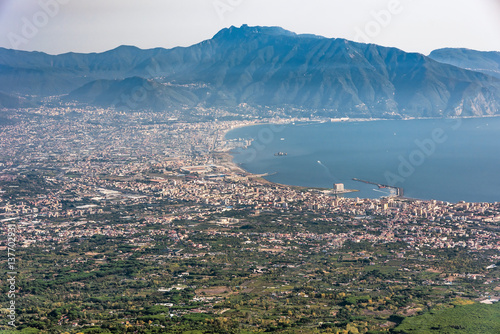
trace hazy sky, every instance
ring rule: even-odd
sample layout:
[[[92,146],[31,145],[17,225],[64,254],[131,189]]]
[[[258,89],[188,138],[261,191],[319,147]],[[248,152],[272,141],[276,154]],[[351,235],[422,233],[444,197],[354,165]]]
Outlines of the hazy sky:
[[[369,42],[428,54],[431,50],[443,47],[464,47],[481,50],[500,51],[500,0],[294,0],[0,0],[0,46],[14,49],[43,51],[52,54],[71,52],[101,52],[122,45],[134,45],[142,48],[188,46],[210,38],[221,29],[232,25],[239,26],[243,24],[254,25],[277,26],[299,33],[312,33],[328,37],[337,37],[364,42]]]

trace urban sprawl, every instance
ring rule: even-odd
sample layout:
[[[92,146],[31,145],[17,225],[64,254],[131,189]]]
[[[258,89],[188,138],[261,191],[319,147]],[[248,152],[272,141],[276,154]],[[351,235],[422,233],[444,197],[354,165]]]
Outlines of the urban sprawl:
[[[446,302],[489,304],[497,302],[500,293],[499,276],[496,264],[500,263],[500,203],[454,203],[393,197],[377,199],[346,198],[334,195],[331,189],[313,189],[275,184],[244,171],[232,162],[230,152],[250,146],[249,139],[225,139],[225,133],[236,127],[261,123],[277,124],[301,120],[280,118],[232,120],[204,121],[184,121],[175,114],[68,108],[31,109],[5,114],[0,129],[0,219],[2,226],[0,249],[7,251],[9,234],[15,226],[16,270],[23,274],[18,280],[19,304],[37,297],[35,281],[56,281],[70,272],[89,272],[88,278],[65,282],[71,289],[70,296],[52,300],[59,308],[40,302],[39,310],[31,312],[26,303],[18,309],[17,324],[36,328],[33,313],[44,312],[40,322],[65,329],[100,326],[112,320],[119,326],[143,328],[186,326],[194,329],[198,320],[192,318],[189,326],[181,321],[194,314],[208,315],[199,325],[224,327],[235,321],[248,329],[281,329],[305,326],[319,331],[358,332],[396,328],[401,323],[390,314],[407,317],[422,313]],[[90,276],[108,263],[131,260],[156,267],[158,272],[144,270],[143,275],[123,274],[116,288],[121,294],[139,297],[146,293],[156,296],[137,303],[142,317],[149,306],[161,306],[164,320],[140,322],[138,313],[127,313],[124,306],[115,307],[100,300],[89,301],[82,297],[99,276]],[[407,291],[425,286],[428,296],[417,301],[416,293],[407,301],[384,306],[398,295],[398,288]],[[54,253],[64,254],[54,260],[52,269],[27,256],[31,253],[42,258]],[[282,310],[264,311],[292,296],[301,301]],[[80,299],[89,304],[70,317],[71,307],[58,311]],[[455,254],[468,254],[464,266],[449,259]],[[375,267],[380,273],[390,267],[397,271],[369,278]],[[216,275],[206,272],[210,262],[223,271]],[[109,305],[109,310],[93,313],[93,304]],[[127,280],[152,282],[145,285],[126,286]],[[323,258],[333,262],[310,267]],[[341,314],[346,307],[354,317]],[[112,256],[106,250],[106,244],[116,253]],[[105,238],[105,244],[98,243],[97,238]],[[7,266],[7,255],[2,261]]]

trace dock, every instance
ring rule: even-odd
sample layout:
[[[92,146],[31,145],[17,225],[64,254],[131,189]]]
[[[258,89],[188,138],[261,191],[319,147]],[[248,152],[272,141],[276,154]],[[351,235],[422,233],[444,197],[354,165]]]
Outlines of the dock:
[[[382,184],[364,180],[356,178],[353,178],[352,180],[365,183],[368,184],[376,185],[380,189],[386,188],[393,189],[396,191],[396,197],[403,197],[404,195],[404,189],[400,187],[398,187]]]

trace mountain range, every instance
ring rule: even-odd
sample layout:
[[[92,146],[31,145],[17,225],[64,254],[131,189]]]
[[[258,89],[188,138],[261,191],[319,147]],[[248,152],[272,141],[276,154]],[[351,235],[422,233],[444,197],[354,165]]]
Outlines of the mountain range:
[[[251,27],[245,25],[223,29],[212,38],[192,46],[169,49],[159,48],[144,50],[131,46],[122,46],[104,53],[50,55],[39,52],[27,52],[0,48],[0,108],[22,108],[49,100],[80,105],[161,111],[218,108],[245,113],[245,105],[257,109],[282,108],[290,117],[302,114],[332,117],[379,117],[384,118],[494,115],[500,113],[500,53],[458,49],[442,49],[434,51],[428,56],[416,53],[408,53],[398,49],[312,35],[296,34],[278,27]]]

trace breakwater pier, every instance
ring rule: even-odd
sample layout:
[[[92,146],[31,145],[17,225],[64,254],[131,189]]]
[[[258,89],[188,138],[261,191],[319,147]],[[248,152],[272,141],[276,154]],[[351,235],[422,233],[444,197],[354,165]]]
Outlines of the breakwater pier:
[[[403,197],[404,195],[404,189],[400,187],[398,187],[387,185],[369,181],[364,180],[356,178],[353,178],[352,180],[365,183],[368,184],[372,184],[378,186],[379,189],[387,188],[390,189],[394,189],[397,197]]]

